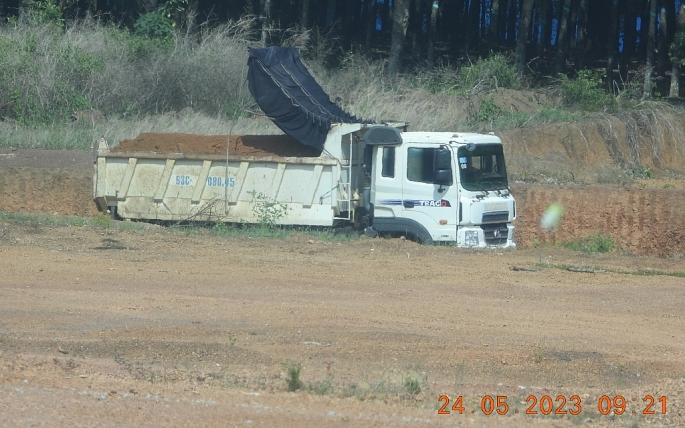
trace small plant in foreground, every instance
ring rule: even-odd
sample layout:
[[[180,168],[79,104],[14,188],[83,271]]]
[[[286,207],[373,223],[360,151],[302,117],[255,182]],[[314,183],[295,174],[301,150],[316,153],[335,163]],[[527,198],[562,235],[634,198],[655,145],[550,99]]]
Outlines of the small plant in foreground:
[[[324,381],[312,383],[308,383],[306,389],[307,391],[312,392],[318,395],[326,395],[330,393],[332,389],[331,379],[330,374]]]
[[[110,215],[101,212],[93,219],[93,223],[95,226],[107,229],[111,228],[113,224],[113,221]]]
[[[418,395],[421,391],[421,381],[415,377],[409,376],[405,378],[404,385],[408,393],[412,396]]]
[[[281,203],[271,199],[262,193],[257,193],[256,191],[247,192],[252,196],[251,207],[252,213],[257,219],[258,223],[262,226],[271,228],[275,226],[278,221],[287,215],[288,209],[287,204]]]
[[[291,362],[284,363],[284,365],[287,375],[286,381],[287,385],[287,390],[292,392],[300,390],[304,385],[300,378],[300,374],[302,367],[301,363],[297,362]]]

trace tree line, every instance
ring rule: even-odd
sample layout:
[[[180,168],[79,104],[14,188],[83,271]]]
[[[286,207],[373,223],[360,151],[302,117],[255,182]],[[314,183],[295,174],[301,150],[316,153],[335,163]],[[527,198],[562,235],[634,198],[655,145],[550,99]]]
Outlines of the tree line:
[[[247,15],[256,17],[258,40],[254,41],[263,45],[278,44],[273,28],[292,28],[301,32],[316,31],[337,40],[342,57],[348,51],[362,52],[372,58],[387,60],[387,72],[393,74],[420,67],[430,69],[437,64],[459,64],[472,59],[498,53],[510,54],[518,72],[538,79],[542,76],[572,75],[587,67],[602,72],[607,92],[616,93],[637,73],[643,79],[642,98],[652,98],[657,90],[661,95],[679,96],[680,64],[685,63],[685,4],[678,0],[0,0],[0,14],[5,20],[20,19],[26,8],[55,7],[65,20],[88,14],[99,16],[133,28],[143,18],[153,18],[176,30],[202,22],[211,26]]]

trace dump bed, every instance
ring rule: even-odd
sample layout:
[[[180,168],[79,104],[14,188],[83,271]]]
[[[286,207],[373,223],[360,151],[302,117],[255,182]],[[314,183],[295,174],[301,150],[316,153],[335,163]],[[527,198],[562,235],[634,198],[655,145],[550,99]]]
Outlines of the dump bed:
[[[248,156],[249,150],[231,150],[232,144],[225,145],[210,144],[211,150],[189,150],[194,144],[184,142],[182,134],[167,135],[168,140],[179,140],[172,153],[167,146],[123,143],[112,149],[103,138],[95,147],[94,199],[101,211],[109,210],[122,218],[171,221],[213,221],[259,223],[266,221],[287,225],[331,226],[338,219],[348,220],[355,205],[359,203],[358,180],[361,152],[358,148],[359,139],[354,136],[364,125],[334,125],[321,156],[280,156],[289,152],[280,151],[276,155],[265,149]],[[260,136],[250,136],[253,146],[259,147]],[[198,136],[186,135],[189,142]]]

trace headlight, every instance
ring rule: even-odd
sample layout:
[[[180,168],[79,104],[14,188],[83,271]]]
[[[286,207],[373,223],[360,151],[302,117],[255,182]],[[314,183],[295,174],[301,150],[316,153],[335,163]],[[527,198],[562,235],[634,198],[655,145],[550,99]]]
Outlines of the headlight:
[[[479,246],[479,241],[478,232],[476,231],[465,231],[465,246],[475,246],[475,247]]]

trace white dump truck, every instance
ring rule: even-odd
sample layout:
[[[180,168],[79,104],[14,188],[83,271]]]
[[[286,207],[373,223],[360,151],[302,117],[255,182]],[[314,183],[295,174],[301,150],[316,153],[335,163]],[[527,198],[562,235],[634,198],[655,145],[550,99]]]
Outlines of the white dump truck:
[[[406,132],[406,123],[365,124],[361,123],[331,125],[320,156],[314,157],[252,156],[230,153],[183,153],[111,150],[104,138],[95,146],[94,200],[101,211],[107,211],[122,219],[173,221],[207,221],[260,223],[266,216],[277,225],[320,226],[354,225],[369,232],[405,234],[423,243],[450,242],[469,247],[515,247],[513,222],[516,217],[516,205],[509,189],[502,143],[497,136],[468,133],[434,132]]]

